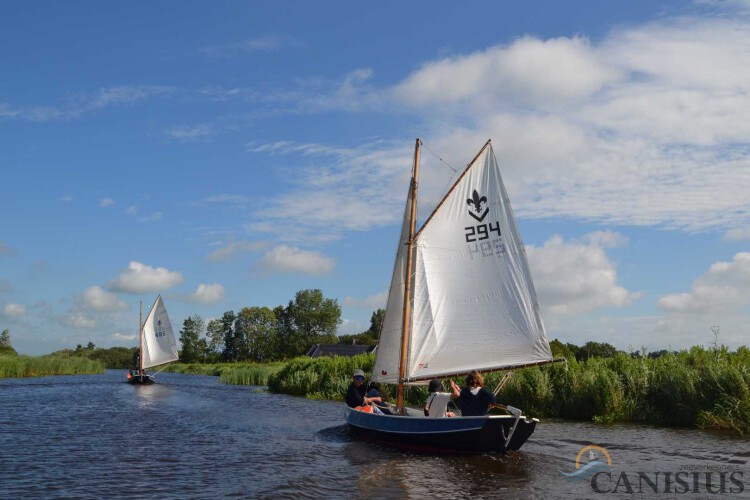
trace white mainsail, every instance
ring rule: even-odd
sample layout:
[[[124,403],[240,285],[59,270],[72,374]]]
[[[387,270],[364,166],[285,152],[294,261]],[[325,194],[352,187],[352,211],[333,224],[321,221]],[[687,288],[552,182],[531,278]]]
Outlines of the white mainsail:
[[[405,377],[407,382],[465,373],[474,370],[484,371],[552,361],[552,356],[541,316],[523,245],[491,145],[488,144],[470,165],[415,237],[412,315]],[[393,357],[390,349],[384,352],[380,346],[394,341],[388,336],[401,336],[401,325],[384,325],[377,355],[376,368],[399,362],[398,354],[390,361],[380,360],[383,356]],[[404,278],[400,278],[401,304],[391,304],[398,278],[395,268],[385,316],[402,318]],[[388,378],[380,378],[380,372],[373,371],[373,379],[388,382],[395,382],[388,368]],[[402,231],[397,267],[401,257],[404,235]]]
[[[158,296],[147,317],[142,327],[142,368],[149,368],[170,362],[179,359],[177,346],[170,320],[163,302],[160,296]]]
[[[403,323],[403,306],[405,295],[405,277],[410,225],[411,196],[412,190],[410,186],[405,208],[401,234],[399,239],[394,268],[377,349],[376,361],[372,371],[371,381],[394,384],[398,381]]]

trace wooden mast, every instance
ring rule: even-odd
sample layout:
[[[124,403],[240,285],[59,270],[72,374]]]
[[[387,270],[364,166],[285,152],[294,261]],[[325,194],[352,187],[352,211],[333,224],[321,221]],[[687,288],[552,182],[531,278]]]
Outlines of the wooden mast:
[[[413,243],[416,219],[418,177],[419,169],[420,147],[420,139],[417,138],[415,144],[413,175],[411,182],[411,197],[410,218],[409,235],[407,245],[407,258],[405,276],[405,282],[401,347],[401,353],[399,367],[399,373],[397,393],[397,407],[402,414],[405,414],[404,403],[404,383],[406,368],[408,341],[410,334],[410,311],[409,304],[411,299],[410,295],[412,267]]]
[[[138,358],[139,360],[139,374],[142,378],[143,372],[142,359],[143,351],[142,349],[143,345],[143,340],[142,309],[142,301],[140,301],[139,310],[139,354]]]

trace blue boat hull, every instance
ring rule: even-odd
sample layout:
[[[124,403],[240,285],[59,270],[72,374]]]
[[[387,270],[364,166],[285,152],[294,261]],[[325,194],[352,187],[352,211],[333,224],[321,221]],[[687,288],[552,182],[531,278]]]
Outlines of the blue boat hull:
[[[520,449],[533,432],[538,420],[520,417],[506,448],[506,441],[516,420],[514,416],[499,416],[436,418],[430,418],[419,416],[401,416],[373,414],[346,408],[346,420],[351,430],[357,435],[369,440],[401,448],[417,451],[440,453],[477,453],[494,452],[503,453]]]

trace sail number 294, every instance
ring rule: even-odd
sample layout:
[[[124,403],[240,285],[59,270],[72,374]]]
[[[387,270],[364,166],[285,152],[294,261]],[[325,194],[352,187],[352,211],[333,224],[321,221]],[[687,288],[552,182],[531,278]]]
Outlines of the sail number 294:
[[[468,243],[485,240],[490,238],[492,232],[496,232],[498,237],[501,236],[499,221],[498,222],[473,226],[465,227],[465,234],[466,242]]]

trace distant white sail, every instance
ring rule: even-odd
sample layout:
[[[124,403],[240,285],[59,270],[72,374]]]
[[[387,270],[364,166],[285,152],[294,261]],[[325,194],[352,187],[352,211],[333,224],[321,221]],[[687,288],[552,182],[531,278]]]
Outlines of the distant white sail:
[[[170,320],[163,302],[160,296],[158,296],[145,321],[142,330],[143,341],[142,344],[142,368],[149,368],[170,362],[175,361],[179,358],[178,353],[177,346]]]
[[[376,360],[372,373],[372,381],[395,384],[398,380],[403,324],[403,311],[406,263],[408,250],[408,242],[410,226],[411,196],[412,191],[410,186],[407,197],[401,233],[398,244],[395,263],[384,318],[378,343]]]

